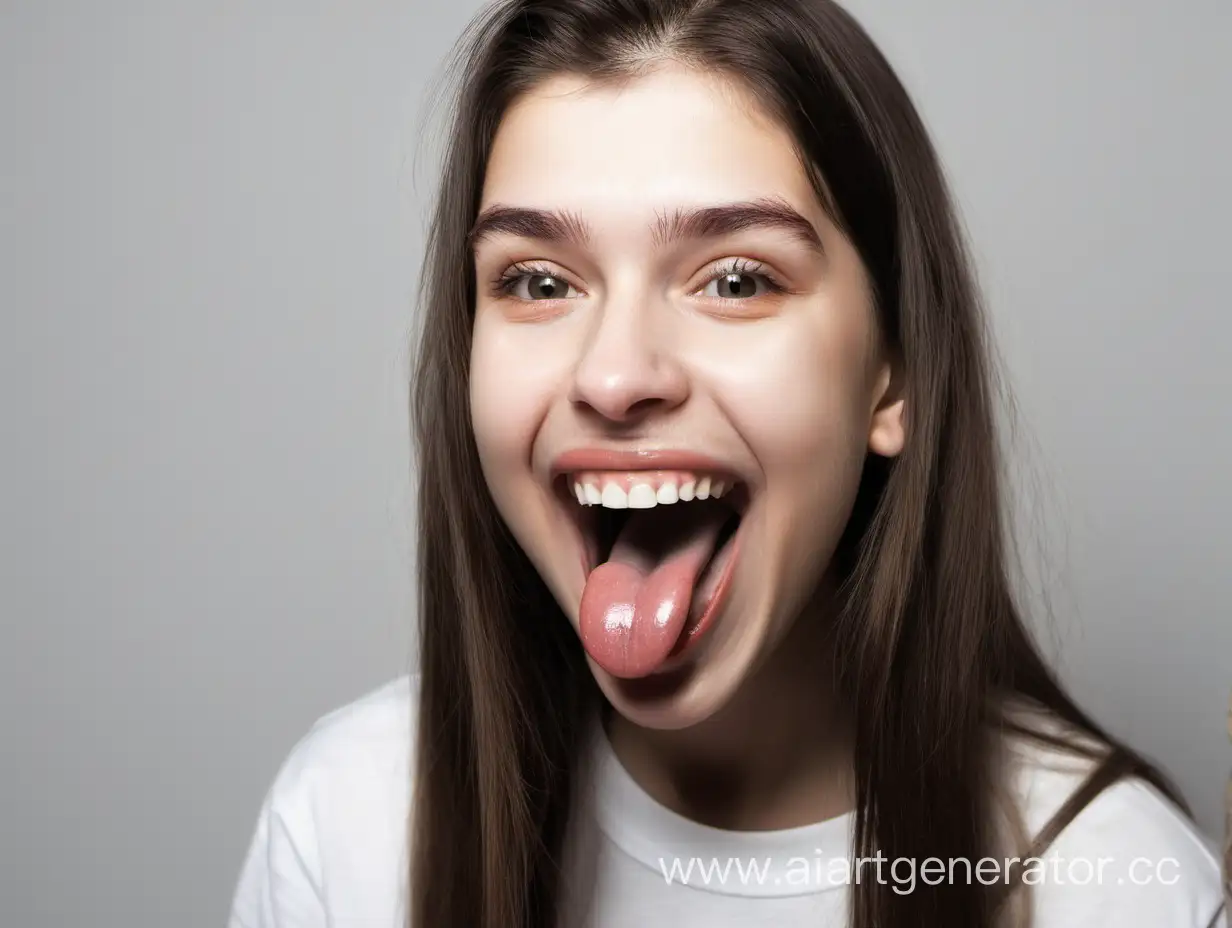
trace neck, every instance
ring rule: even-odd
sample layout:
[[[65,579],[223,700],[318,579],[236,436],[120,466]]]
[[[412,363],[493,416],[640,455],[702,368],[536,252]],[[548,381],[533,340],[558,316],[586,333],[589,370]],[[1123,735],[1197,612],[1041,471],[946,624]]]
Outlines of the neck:
[[[777,830],[815,823],[849,811],[854,803],[851,748],[834,689],[831,656],[825,634],[825,616],[813,608],[799,618],[775,650],[720,711],[702,723],[685,730],[663,731],[640,728],[614,712],[607,732],[616,755],[635,781],[659,803],[693,820],[714,827],[743,831]]]

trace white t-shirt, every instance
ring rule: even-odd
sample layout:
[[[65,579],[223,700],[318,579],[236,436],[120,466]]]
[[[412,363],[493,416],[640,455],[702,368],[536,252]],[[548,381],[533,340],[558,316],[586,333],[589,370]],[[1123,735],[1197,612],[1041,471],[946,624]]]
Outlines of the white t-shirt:
[[[406,839],[417,678],[405,676],[320,719],[291,752],[265,798],[234,897],[229,928],[404,928],[408,866]],[[795,829],[756,833],[722,831],[692,822],[658,804],[626,773],[596,725],[592,776],[571,822],[571,845],[588,869],[565,880],[566,890],[586,890],[566,903],[567,925],[612,928],[757,928],[842,928],[846,923],[852,814]],[[1219,866],[1212,847],[1153,787],[1125,780],[1105,790],[1062,832],[1041,864],[1033,865],[1034,926],[1045,928],[1226,928]],[[1082,780],[1082,770],[1040,763],[1025,767],[1019,788],[1027,827],[1035,834]],[[881,862],[881,878],[905,892],[911,887],[911,862]],[[915,880],[946,878],[946,862],[917,866]],[[861,879],[878,879],[876,862],[861,866]],[[991,862],[971,879],[999,879]],[[954,878],[967,879],[961,866]]]

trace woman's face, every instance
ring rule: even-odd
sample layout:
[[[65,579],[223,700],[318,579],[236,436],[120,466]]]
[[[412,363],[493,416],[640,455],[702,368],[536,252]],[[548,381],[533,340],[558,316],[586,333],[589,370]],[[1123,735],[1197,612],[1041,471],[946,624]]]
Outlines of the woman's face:
[[[477,292],[470,375],[472,421],[485,476],[499,511],[583,638],[597,681],[620,713],[645,727],[678,728],[698,723],[719,709],[777,644],[816,591],[849,516],[866,452],[896,455],[903,444],[902,405],[891,393],[891,372],[880,346],[868,282],[858,255],[820,207],[786,131],[762,114],[746,91],[727,81],[676,66],[617,85],[593,84],[574,76],[555,77],[515,103],[500,125],[488,165],[474,240]]]

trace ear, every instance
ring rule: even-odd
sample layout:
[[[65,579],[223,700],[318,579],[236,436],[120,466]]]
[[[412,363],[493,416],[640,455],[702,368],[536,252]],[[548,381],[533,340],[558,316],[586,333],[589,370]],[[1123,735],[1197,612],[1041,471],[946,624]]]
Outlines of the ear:
[[[901,453],[905,445],[905,400],[900,379],[893,364],[884,361],[876,374],[868,443],[869,451],[884,457],[895,457]]]

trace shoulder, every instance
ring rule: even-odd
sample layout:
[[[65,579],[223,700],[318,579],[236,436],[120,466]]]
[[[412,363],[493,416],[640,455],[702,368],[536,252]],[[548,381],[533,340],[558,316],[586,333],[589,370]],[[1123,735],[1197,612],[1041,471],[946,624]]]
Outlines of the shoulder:
[[[393,774],[404,775],[407,771],[413,742],[418,686],[418,676],[402,676],[319,718],[290,751],[273,784],[271,794],[273,801],[291,801],[307,792],[319,793],[350,784],[383,780]]]
[[[1141,778],[1122,778],[1099,792],[1074,816],[1039,857],[1023,861],[1023,881],[1032,887],[1033,924],[1042,928],[1107,925],[1119,928],[1165,925],[1187,928],[1221,928],[1227,923],[1217,915],[1222,903],[1221,872],[1212,844],[1170,800]],[[1094,771],[1096,761],[1074,752],[1016,737],[1010,743],[1011,784],[1027,834],[1034,838]]]
[[[308,926],[332,924],[339,918],[362,918],[365,924],[396,924],[396,913],[384,910],[395,903],[406,872],[406,841],[418,689],[417,676],[402,676],[319,718],[289,751],[266,794],[234,895],[231,928],[257,928],[286,924]]]

